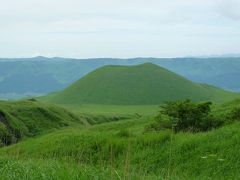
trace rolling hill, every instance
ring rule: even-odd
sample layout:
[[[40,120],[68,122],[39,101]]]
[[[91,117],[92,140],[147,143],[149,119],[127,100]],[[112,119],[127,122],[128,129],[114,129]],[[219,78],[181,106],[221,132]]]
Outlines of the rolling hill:
[[[61,104],[101,104],[124,105],[152,105],[159,104],[165,101],[177,100],[189,98],[195,101],[199,101],[210,100],[216,102],[222,102],[239,97],[240,94],[228,92],[218,88],[204,84],[194,83],[181,76],[156,65],[151,63],[146,63],[141,65],[129,66],[105,66],[94,71],[85,76],[61,92],[54,93],[40,98],[41,100]]]
[[[47,94],[51,92],[60,91],[67,87],[74,82],[88,73],[98,68],[108,65],[135,65],[150,62],[158,65],[185,77],[191,81],[210,84],[215,86],[234,91],[240,91],[240,85],[238,80],[240,69],[240,58],[223,57],[211,58],[142,58],[122,59],[112,58],[90,59],[78,59],[62,58],[54,57],[56,58],[36,57],[34,58],[0,58],[0,98],[9,99],[17,99],[23,97]]]
[[[54,105],[50,105],[30,100],[26,100],[24,101],[10,102],[4,101],[0,101],[0,147],[6,145],[18,142],[20,140],[25,137],[29,137],[37,135],[48,132],[51,130],[56,129],[78,123],[79,124],[83,123],[80,118],[69,112],[65,109]]]

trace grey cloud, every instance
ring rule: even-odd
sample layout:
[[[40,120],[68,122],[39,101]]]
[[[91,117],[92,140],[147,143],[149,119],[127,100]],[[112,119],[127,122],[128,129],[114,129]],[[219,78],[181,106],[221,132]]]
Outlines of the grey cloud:
[[[240,20],[240,0],[221,0],[217,7],[218,12],[223,16],[223,17],[234,20]]]

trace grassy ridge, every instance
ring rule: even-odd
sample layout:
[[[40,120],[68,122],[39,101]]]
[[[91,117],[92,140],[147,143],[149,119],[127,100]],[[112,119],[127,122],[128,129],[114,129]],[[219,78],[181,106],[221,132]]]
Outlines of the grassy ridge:
[[[9,144],[16,142],[24,137],[28,136],[32,136],[47,132],[53,129],[57,129],[57,128],[69,126],[76,123],[81,124],[82,122],[77,116],[71,113],[65,109],[54,105],[50,105],[43,103],[27,100],[25,101],[12,102],[0,101],[0,145]]]
[[[98,69],[85,76],[61,92],[51,94],[39,99],[56,103],[65,104],[89,104],[122,105],[157,105],[165,101],[184,99],[188,98],[197,101],[210,100],[218,102],[221,102],[233,99],[240,96],[239,94],[228,92],[218,88],[211,86],[194,83],[176,74],[158,66],[150,63],[134,66],[106,66]]]

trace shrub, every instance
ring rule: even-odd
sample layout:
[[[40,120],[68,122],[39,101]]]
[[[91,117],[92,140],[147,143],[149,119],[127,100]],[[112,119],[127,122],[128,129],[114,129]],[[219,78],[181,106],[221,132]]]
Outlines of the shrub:
[[[148,131],[159,131],[167,129],[171,129],[172,128],[172,124],[169,118],[161,114],[159,114],[156,118],[155,116],[154,122],[149,125],[146,126],[145,130]]]
[[[8,145],[12,143],[14,138],[13,139],[13,135],[8,132],[8,130],[4,124],[0,122],[0,147],[4,145]]]
[[[238,107],[239,108],[234,108],[230,113],[230,117],[228,117],[232,120],[240,120],[240,108]]]
[[[28,99],[28,101],[37,102],[37,99],[33,98],[29,98],[31,99]]]
[[[159,130],[169,128],[167,129],[173,128],[174,132],[185,131],[196,132],[203,131],[207,131],[220,126],[222,125],[222,121],[219,121],[211,115],[211,102],[195,103],[189,100],[183,100],[185,101],[167,102],[161,106],[161,109],[159,115],[155,118],[155,122],[149,127],[155,130]]]

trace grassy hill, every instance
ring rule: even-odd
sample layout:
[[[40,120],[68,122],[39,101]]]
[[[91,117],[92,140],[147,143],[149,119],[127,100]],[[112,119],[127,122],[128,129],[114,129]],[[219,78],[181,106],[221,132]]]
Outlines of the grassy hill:
[[[8,145],[16,142],[25,137],[34,136],[43,133],[45,133],[51,130],[56,129],[78,123],[81,124],[82,122],[78,117],[64,109],[54,105],[50,105],[43,103],[27,100],[26,101],[10,102],[4,101],[0,101],[0,146],[4,145]]]
[[[221,102],[239,97],[239,94],[228,92],[212,86],[194,83],[188,80],[183,77],[151,63],[145,63],[145,64],[133,66],[106,66],[98,69],[90,73],[79,80],[61,92],[51,94],[41,98],[42,100],[62,104],[97,104],[120,105],[152,105],[159,104],[165,101],[179,100],[189,98],[195,101],[211,100],[217,102]]]
[[[210,84],[219,87],[236,91],[240,91],[240,85],[238,80],[240,69],[240,58],[223,57],[213,58],[152,58],[112,59],[108,58],[94,59],[79,59],[57,58],[36,57],[34,58],[22,58],[18,59],[6,58],[0,58],[0,98],[11,99],[18,99],[22,97],[26,97],[46,94],[48,93],[62,90],[83,76],[97,68],[107,65],[134,65],[149,62],[156,64],[185,77],[195,82],[200,82]]]

